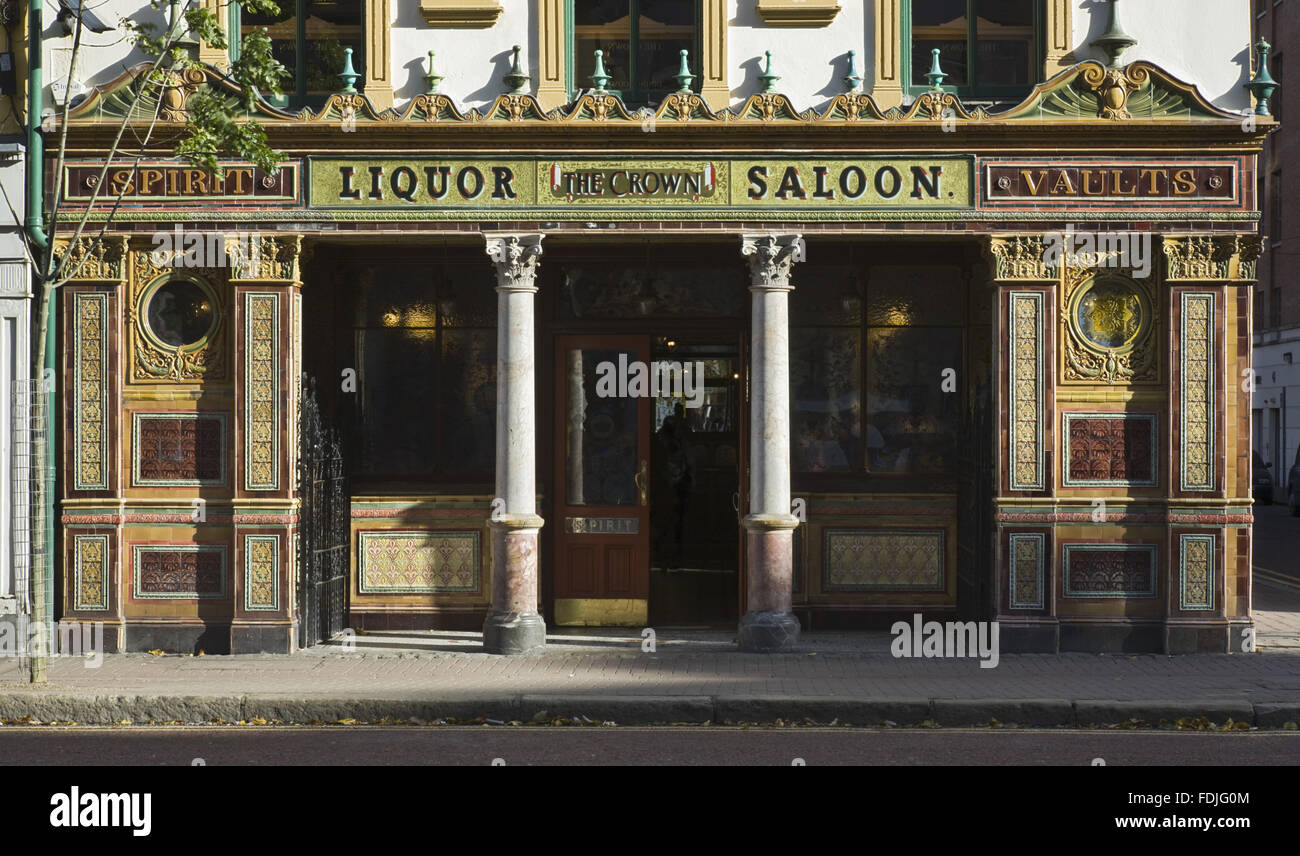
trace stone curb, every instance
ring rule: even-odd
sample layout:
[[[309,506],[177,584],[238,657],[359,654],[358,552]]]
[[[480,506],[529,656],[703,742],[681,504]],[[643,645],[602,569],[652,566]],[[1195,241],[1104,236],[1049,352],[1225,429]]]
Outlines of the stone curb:
[[[1203,718],[1219,726],[1230,720],[1263,728],[1280,728],[1289,722],[1300,722],[1300,702],[1254,703],[1243,701],[992,699],[859,698],[774,696],[757,697],[680,695],[540,694],[490,695],[441,700],[416,696],[397,698],[277,696],[262,694],[233,697],[87,694],[34,691],[0,691],[0,719],[15,725],[28,717],[40,723],[69,722],[84,725],[235,722],[260,720],[302,724],[402,720],[414,724],[481,718],[502,722],[544,720],[584,718],[592,722],[612,721],[620,725],[676,723],[771,723],[775,721],[829,723],[833,721],[863,727],[885,725],[912,726],[924,723],[947,727],[986,726],[992,721],[1029,727],[1067,727],[1119,725],[1142,721],[1152,727],[1182,719]]]

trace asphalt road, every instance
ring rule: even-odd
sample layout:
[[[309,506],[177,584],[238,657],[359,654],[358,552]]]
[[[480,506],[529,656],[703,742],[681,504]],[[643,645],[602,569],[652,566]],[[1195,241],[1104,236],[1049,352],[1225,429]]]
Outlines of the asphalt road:
[[[845,729],[621,728],[400,727],[262,728],[191,727],[187,728],[6,728],[0,731],[0,765],[152,766],[215,765],[266,766],[293,765],[517,765],[798,765],[977,765],[1088,766],[1101,758],[1107,766],[1144,765],[1300,765],[1300,732],[1240,733],[1105,731],[1038,731]]]
[[[1253,532],[1253,564],[1256,568],[1293,579],[1300,582],[1300,517],[1291,516],[1286,504],[1276,504],[1254,507],[1255,521]]]

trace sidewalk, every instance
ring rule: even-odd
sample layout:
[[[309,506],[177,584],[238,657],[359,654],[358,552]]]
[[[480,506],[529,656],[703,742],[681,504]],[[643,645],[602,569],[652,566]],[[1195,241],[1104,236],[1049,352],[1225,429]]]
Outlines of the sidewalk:
[[[42,689],[20,684],[16,660],[0,661],[0,719],[97,724],[244,721],[321,722],[395,720],[434,722],[448,718],[531,721],[537,714],[630,723],[770,722],[779,718],[865,725],[894,724],[987,725],[991,719],[1022,725],[1106,725],[1137,719],[1153,725],[1186,717],[1273,727],[1300,721],[1300,649],[1265,649],[1253,655],[1003,655],[996,668],[981,669],[976,659],[897,659],[888,654],[888,634],[808,633],[797,652],[775,655],[737,653],[729,633],[661,632],[655,653],[641,651],[642,639],[616,630],[551,634],[549,651],[538,656],[502,657],[480,653],[475,633],[374,634],[357,637],[355,652],[320,646],[292,656],[194,656],[109,655],[98,669],[66,657],[51,660],[49,685]]]
[[[1258,576],[1254,592],[1258,653],[1198,656],[1047,654],[1002,655],[996,668],[981,669],[977,659],[901,659],[891,656],[888,633],[807,633],[794,653],[762,655],[737,652],[733,633],[660,630],[651,653],[637,631],[612,629],[552,630],[545,654],[506,658],[481,653],[481,635],[470,632],[373,633],[356,637],[354,651],[324,644],[291,656],[196,656],[106,655],[98,669],[72,657],[51,659],[47,686],[27,686],[15,658],[0,658],[0,723],[65,722],[100,724],[380,721],[426,723],[482,717],[500,722],[583,718],[620,723],[725,723],[815,720],[860,725],[988,725],[991,720],[1028,726],[1114,725],[1136,720],[1152,725],[1202,717],[1221,726],[1228,720],[1271,729],[1300,722],[1300,587]]]

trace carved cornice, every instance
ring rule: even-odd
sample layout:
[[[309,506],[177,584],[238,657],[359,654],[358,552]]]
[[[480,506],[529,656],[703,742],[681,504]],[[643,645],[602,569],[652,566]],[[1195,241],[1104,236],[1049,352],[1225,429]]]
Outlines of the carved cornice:
[[[751,290],[791,290],[790,278],[793,265],[806,260],[806,249],[802,236],[798,234],[747,234],[742,236],[742,254],[748,261],[751,278]]]
[[[1045,239],[1040,235],[1016,235],[990,238],[987,247],[988,254],[994,262],[993,279],[1000,282],[1053,282],[1057,280],[1059,271],[1057,267],[1047,264],[1047,249]]]
[[[126,250],[127,240],[125,236],[106,236],[99,238],[82,235],[69,253],[69,248],[72,242],[68,239],[56,239],[54,252],[61,263],[66,258],[63,276],[74,282],[90,282],[121,283],[126,277]]]
[[[1263,251],[1263,239],[1258,235],[1219,235],[1164,236],[1162,246],[1166,261],[1166,281],[1171,283],[1192,282],[1252,282],[1256,279],[1257,261]]]
[[[640,127],[648,117],[672,119],[672,125],[860,127],[864,125],[899,126],[948,120],[974,127],[1012,123],[1033,125],[1123,121],[1186,125],[1219,122],[1231,125],[1240,140],[1242,116],[1215,108],[1192,87],[1150,63],[1138,62],[1120,70],[1108,69],[1095,62],[1081,62],[1036,87],[1020,105],[992,114],[981,108],[968,108],[952,93],[923,92],[909,106],[884,108],[869,94],[834,96],[822,110],[799,110],[785,94],[757,93],[733,108],[713,110],[701,96],[672,93],[654,110],[631,110],[614,94],[587,94],[566,105],[547,110],[532,95],[502,95],[484,109],[461,109],[446,95],[419,95],[400,108],[379,109],[365,94],[331,96],[321,108],[290,113],[259,101],[250,115],[274,132],[345,123],[391,125],[509,126],[558,127],[589,125]],[[120,121],[129,108],[136,81],[148,66],[140,65],[93,92],[71,112],[71,122],[82,125]],[[183,122],[185,100],[203,84],[235,95],[235,86],[217,68],[192,66],[162,90],[162,122]],[[153,121],[155,101],[135,107],[139,122]],[[1260,118],[1256,135],[1261,138],[1277,123]]]
[[[488,28],[493,26],[503,12],[503,7],[494,0],[420,0],[419,9],[426,22],[436,28]]]
[[[840,11],[838,0],[757,0],[757,12],[764,22],[770,26],[789,27],[821,27],[828,26]]]
[[[498,291],[536,291],[535,279],[538,260],[542,252],[541,244],[544,234],[495,234],[485,233],[486,251],[496,269]]]

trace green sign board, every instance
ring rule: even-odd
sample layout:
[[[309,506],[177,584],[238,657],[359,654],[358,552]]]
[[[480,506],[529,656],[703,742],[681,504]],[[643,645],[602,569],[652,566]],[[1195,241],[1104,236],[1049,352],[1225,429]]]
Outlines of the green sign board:
[[[940,156],[931,158],[753,159],[646,159],[572,160],[544,159],[312,158],[310,164],[308,207],[316,209],[394,211],[417,211],[435,218],[534,216],[576,220],[597,217],[663,219],[773,219],[850,218],[871,211],[967,209],[974,206],[973,157]]]

